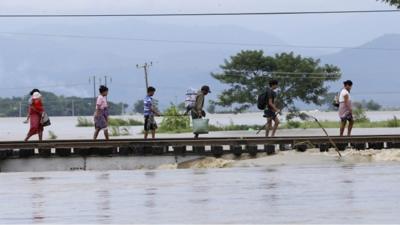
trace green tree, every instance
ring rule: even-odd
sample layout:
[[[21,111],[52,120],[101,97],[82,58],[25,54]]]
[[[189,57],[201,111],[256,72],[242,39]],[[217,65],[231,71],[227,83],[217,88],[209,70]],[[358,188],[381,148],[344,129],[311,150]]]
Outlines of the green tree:
[[[221,82],[230,86],[230,88],[223,91],[218,97],[216,104],[225,107],[234,106],[237,112],[245,110],[256,104],[258,95],[266,89],[269,80],[274,79],[278,80],[280,91],[277,97],[277,101],[282,108],[285,108],[292,112],[298,111],[294,104],[297,102],[320,105],[323,103],[322,98],[327,94],[328,90],[326,82],[339,80],[340,76],[340,69],[332,65],[328,65],[320,66],[320,59],[307,58],[291,53],[283,53],[272,56],[265,56],[263,51],[243,51],[233,56],[222,65],[220,66],[223,71],[220,73],[213,73],[212,76]]]
[[[54,93],[42,91],[41,93],[43,96],[43,102],[46,112],[51,116],[69,116],[73,115],[80,116],[88,116],[93,115],[95,108],[94,102],[93,98],[68,97],[55,95]],[[19,116],[20,107],[21,105],[21,112],[22,116],[26,116],[28,109],[28,100],[30,96],[28,95],[22,97],[4,98],[0,98],[0,116],[14,117]],[[122,103],[117,103],[109,101],[108,103],[109,105],[110,115],[120,115],[123,108],[124,112],[129,105]]]
[[[383,107],[380,104],[372,100],[366,101],[367,100],[363,100],[360,102],[354,102],[353,105],[356,108],[363,108],[364,110],[373,111],[378,111]]]
[[[400,0],[376,0],[378,1],[382,1],[390,4],[391,5],[395,6],[400,9]]]
[[[142,100],[137,100],[134,104],[133,108],[133,112],[136,113],[143,114],[144,108],[144,101]]]
[[[374,111],[378,111],[383,107],[380,104],[372,100],[371,100],[367,102],[366,101],[366,106],[367,110]]]
[[[333,105],[335,97],[339,94],[334,92],[330,92],[328,93],[322,98],[321,103],[326,106],[327,106],[327,110],[330,111],[336,111],[338,108]]]
[[[134,104],[133,108],[133,112],[135,113],[142,114],[144,113],[144,101],[142,100],[137,100]],[[158,100],[154,99],[153,98],[153,103],[155,108],[158,109]]]
[[[207,108],[207,112],[213,114],[216,112],[216,106],[213,101],[209,101],[208,107]]]
[[[368,122],[370,121],[366,114],[365,109],[360,105],[356,105],[353,110],[353,116],[355,121],[358,122]]]

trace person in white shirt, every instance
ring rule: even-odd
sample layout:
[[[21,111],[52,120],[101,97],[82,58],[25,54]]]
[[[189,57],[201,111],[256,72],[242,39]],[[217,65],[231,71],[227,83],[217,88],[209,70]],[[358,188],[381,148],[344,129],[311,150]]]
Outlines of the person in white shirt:
[[[340,136],[344,136],[344,131],[346,127],[347,121],[348,123],[348,131],[347,135],[351,137],[351,134],[354,123],[352,108],[352,105],[350,93],[353,85],[353,81],[348,80],[344,82],[344,87],[340,93],[339,98],[339,116],[341,121],[340,132]]]

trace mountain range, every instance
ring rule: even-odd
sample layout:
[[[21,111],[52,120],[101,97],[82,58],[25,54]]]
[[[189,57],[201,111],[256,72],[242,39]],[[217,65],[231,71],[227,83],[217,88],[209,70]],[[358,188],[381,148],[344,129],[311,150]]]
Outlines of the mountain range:
[[[273,34],[251,30],[237,26],[226,26],[204,27],[195,25],[191,26],[182,26],[166,24],[152,24],[137,20],[116,20],[109,21],[89,21],[78,23],[53,23],[39,24],[0,31],[0,76],[3,86],[0,95],[4,97],[24,95],[30,88],[37,87],[60,94],[89,97],[93,95],[93,89],[88,77],[95,76],[99,79],[106,75],[112,77],[110,97],[113,101],[123,101],[131,104],[145,96],[143,69],[137,69],[135,65],[152,61],[153,65],[149,69],[149,83],[158,89],[157,94],[161,108],[172,102],[182,102],[185,92],[190,87],[197,88],[204,84],[209,84],[214,91],[213,99],[224,87],[210,76],[210,72],[216,72],[225,59],[243,49],[263,49],[268,55],[283,51],[293,51],[299,54],[321,58],[322,62],[337,65],[343,69],[343,79],[354,79],[354,98],[359,100],[364,99],[374,99],[387,106],[394,106],[398,103],[396,90],[400,82],[398,78],[399,70],[397,66],[400,53],[400,34],[392,34],[384,35],[360,46],[370,50],[344,49],[330,54],[325,50],[292,48]],[[333,91],[340,89],[340,82],[331,85]]]

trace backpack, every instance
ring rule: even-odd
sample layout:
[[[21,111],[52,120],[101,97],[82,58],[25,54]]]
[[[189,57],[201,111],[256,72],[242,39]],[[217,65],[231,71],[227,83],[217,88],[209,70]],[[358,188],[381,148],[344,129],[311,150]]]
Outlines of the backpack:
[[[267,108],[267,104],[269,96],[268,95],[268,91],[266,91],[264,92],[258,96],[257,105],[258,109],[261,110],[265,110]]]
[[[188,109],[190,109],[194,107],[196,101],[197,91],[196,89],[190,88],[186,91],[185,103],[185,107]]]

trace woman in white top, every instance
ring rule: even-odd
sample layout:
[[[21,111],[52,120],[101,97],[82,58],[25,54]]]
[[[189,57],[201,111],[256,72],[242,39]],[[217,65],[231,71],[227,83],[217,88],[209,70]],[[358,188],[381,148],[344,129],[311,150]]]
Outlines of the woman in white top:
[[[352,107],[351,98],[350,93],[353,85],[352,81],[348,80],[344,82],[344,87],[340,93],[339,98],[339,116],[341,120],[340,132],[340,136],[344,136],[344,131],[346,127],[347,121],[349,122],[348,129],[348,136],[351,136],[351,134],[354,122],[353,118]]]

